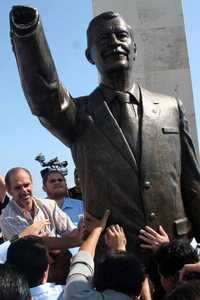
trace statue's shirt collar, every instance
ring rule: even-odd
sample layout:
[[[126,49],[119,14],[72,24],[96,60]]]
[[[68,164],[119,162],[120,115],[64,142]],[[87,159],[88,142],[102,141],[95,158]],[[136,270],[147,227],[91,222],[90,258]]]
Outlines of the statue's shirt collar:
[[[100,88],[105,98],[108,103],[113,101],[116,96],[117,92],[121,92],[116,90],[115,90],[103,84],[100,84],[99,88]],[[140,91],[139,87],[137,83],[134,83],[131,89],[127,90],[126,93],[130,94],[134,99],[136,104],[140,104],[141,103],[140,96]]]

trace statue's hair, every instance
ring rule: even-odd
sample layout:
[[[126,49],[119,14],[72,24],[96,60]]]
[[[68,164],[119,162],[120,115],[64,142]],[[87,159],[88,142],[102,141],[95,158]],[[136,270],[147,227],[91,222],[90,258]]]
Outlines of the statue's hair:
[[[10,187],[10,183],[12,175],[17,172],[21,170],[25,171],[29,176],[32,182],[32,177],[30,171],[28,169],[21,167],[16,167],[11,169],[10,169],[5,176],[5,180],[6,186]]]
[[[99,23],[105,21],[111,20],[111,19],[119,17],[123,19],[119,13],[117,13],[110,11],[106,11],[108,12],[104,12],[98,15],[91,20],[88,26],[87,33],[87,42],[88,48],[91,44],[92,38],[93,33],[92,32],[95,27]],[[130,31],[132,37],[132,31],[131,26],[127,25]]]

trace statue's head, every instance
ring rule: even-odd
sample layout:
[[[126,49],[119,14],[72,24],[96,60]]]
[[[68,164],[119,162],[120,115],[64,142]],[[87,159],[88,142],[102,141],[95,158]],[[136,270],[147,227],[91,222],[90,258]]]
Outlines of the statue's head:
[[[131,69],[135,59],[136,53],[136,46],[133,35],[132,29],[118,13],[110,12],[105,12],[93,18],[88,27],[87,34],[87,43],[86,56],[89,62],[96,65],[97,68],[101,75],[118,70],[126,68],[127,69]]]

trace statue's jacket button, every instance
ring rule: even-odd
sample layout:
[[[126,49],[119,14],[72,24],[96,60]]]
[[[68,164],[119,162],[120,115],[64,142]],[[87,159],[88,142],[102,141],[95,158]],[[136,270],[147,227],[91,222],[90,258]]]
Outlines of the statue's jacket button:
[[[151,186],[151,182],[149,181],[145,181],[144,183],[144,187],[145,189],[149,189]]]
[[[149,217],[150,221],[154,221],[156,218],[156,214],[153,212],[152,211],[149,215]]]

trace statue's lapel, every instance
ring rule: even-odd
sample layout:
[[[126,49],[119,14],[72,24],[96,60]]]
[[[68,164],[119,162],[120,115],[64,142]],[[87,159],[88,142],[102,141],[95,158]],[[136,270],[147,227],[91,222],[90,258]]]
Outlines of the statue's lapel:
[[[94,93],[91,96],[90,94],[91,100],[89,105],[89,109],[90,113],[93,117],[95,123],[97,127],[104,135],[110,142],[112,146],[116,148],[128,163],[131,164],[135,171],[137,171],[138,167],[134,156],[117,122],[110,111],[106,102],[105,100],[104,102],[100,93],[99,89],[96,89]]]
[[[158,150],[158,146],[156,142],[154,142],[158,139],[156,138],[158,134],[160,134],[158,131],[158,119],[160,115],[160,109],[159,100],[158,96],[151,93],[144,89],[141,89],[141,98],[140,96],[142,103],[142,116],[143,114],[141,128],[142,128],[141,133],[141,174],[143,174],[144,173],[146,177],[148,177],[148,173],[152,171],[153,167],[154,166],[150,164],[155,164],[155,161],[151,158],[155,157],[155,154]]]

